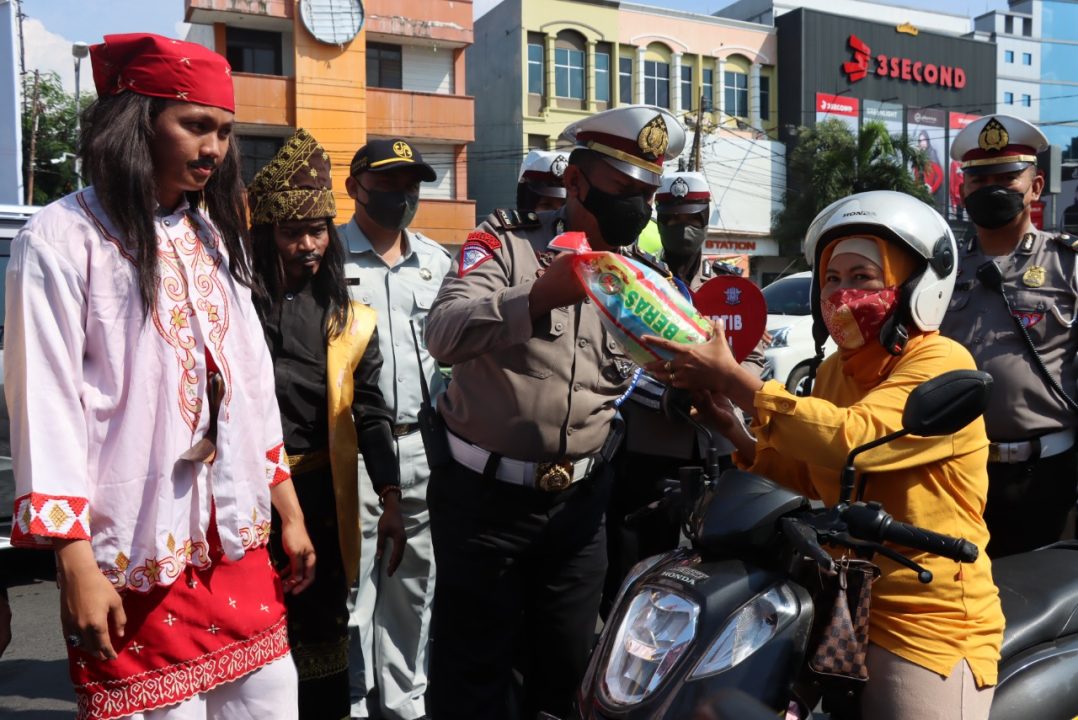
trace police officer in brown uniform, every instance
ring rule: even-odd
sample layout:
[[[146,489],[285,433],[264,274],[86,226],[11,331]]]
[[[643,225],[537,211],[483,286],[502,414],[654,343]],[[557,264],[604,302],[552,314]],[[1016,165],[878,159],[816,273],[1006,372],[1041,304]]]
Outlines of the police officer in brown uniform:
[[[679,171],[665,175],[661,186],[656,195],[656,217],[662,248],[659,257],[686,286],[693,292],[710,279],[721,274],[731,274],[730,268],[721,262],[704,259],[702,251],[709,223],[711,194],[709,185],[703,173]]]
[[[435,592],[430,677],[430,713],[437,720],[507,718],[506,695],[518,637],[525,650],[525,718],[544,711],[559,717],[566,715],[583,675],[594,632],[606,562],[604,519],[612,478],[608,461],[617,438],[611,432],[617,400],[629,389],[635,367],[601,323],[572,267],[572,257],[548,251],[548,242],[564,230],[585,231],[594,250],[614,250],[632,244],[649,219],[664,160],[680,153],[685,133],[668,111],[650,106],[628,106],[602,112],[570,125],[561,136],[576,145],[564,175],[568,203],[557,212],[533,214],[497,211],[468,236],[431,309],[425,331],[429,351],[440,362],[453,365],[453,378],[439,405],[448,431],[451,460],[432,474],[428,495],[438,573]]]
[[[955,137],[951,150],[952,159],[962,162],[964,204],[977,232],[959,243],[959,272],[955,290],[940,332],[967,346],[981,369],[990,373],[995,381],[985,420],[991,444],[988,469],[990,481],[985,517],[991,536],[987,551],[993,558],[1023,552],[1058,540],[1076,496],[1075,409],[1073,400],[1078,344],[1076,259],[1078,244],[1073,237],[1039,232],[1030,221],[1030,204],[1039,198],[1045,182],[1036,169],[1036,153],[1048,147],[1047,139],[1034,125],[1012,116],[996,115],[977,119]]]
[[[521,167],[517,188],[517,210],[521,212],[540,212],[560,209],[565,203],[566,193],[562,178],[568,165],[568,151],[554,151],[532,150],[526,157]]]

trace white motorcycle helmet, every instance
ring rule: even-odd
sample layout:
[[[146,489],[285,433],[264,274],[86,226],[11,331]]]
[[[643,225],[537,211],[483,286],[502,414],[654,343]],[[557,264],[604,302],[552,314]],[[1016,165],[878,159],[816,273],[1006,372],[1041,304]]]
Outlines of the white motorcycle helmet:
[[[956,244],[952,231],[942,216],[931,206],[908,194],[891,191],[871,191],[852,195],[833,203],[818,214],[807,230],[805,241],[805,255],[813,270],[810,304],[814,320],[813,333],[819,355],[828,333],[823,321],[820,305],[820,258],[825,247],[842,236],[871,235],[908,248],[919,261],[913,273],[900,287],[895,311],[881,329],[879,342],[894,355],[901,354],[908,339],[910,326],[923,331],[938,330],[948,306],[957,276]]]

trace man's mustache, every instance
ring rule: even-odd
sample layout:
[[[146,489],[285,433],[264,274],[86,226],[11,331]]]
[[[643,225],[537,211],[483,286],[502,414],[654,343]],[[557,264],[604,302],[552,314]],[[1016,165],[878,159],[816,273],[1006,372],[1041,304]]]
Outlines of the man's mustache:
[[[216,167],[216,162],[211,158],[201,158],[188,164],[192,167],[199,169],[214,170]]]
[[[296,256],[292,260],[293,263],[301,264],[305,264],[309,262],[320,262],[324,256],[320,253],[312,252]]]

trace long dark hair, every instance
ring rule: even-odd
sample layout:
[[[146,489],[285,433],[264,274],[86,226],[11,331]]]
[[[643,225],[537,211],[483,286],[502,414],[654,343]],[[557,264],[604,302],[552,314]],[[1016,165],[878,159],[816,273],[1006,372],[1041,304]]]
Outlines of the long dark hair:
[[[158,276],[157,242],[154,224],[156,193],[151,146],[154,119],[165,107],[165,100],[128,92],[115,96],[100,97],[82,112],[79,144],[85,173],[109,219],[125,240],[133,244],[137,260],[139,285],[144,313],[155,305]],[[234,139],[202,192],[187,192],[186,197],[193,208],[202,204],[219,232],[229,259],[229,268],[234,279],[246,287],[253,287],[249,257],[249,242],[243,206],[243,191],[238,150]]]
[[[343,246],[332,218],[326,218],[329,241],[317,272],[310,281],[313,293],[317,301],[326,308],[325,327],[328,337],[337,337],[347,328],[351,313],[350,299],[345,279]],[[252,225],[250,233],[253,247],[253,267],[256,281],[264,291],[255,295],[256,308],[264,323],[268,319],[273,305],[280,302],[285,292],[285,277],[274,235],[274,225],[270,224]]]

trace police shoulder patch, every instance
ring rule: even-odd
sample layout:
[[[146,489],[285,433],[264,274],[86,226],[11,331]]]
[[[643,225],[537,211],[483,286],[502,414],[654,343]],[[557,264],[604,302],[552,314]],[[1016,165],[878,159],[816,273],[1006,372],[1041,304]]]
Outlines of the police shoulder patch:
[[[496,209],[493,214],[501,228],[508,231],[523,229],[528,229],[537,228],[541,226],[538,216],[535,212],[521,212],[511,209]]]
[[[468,236],[460,252],[459,271],[459,276],[462,277],[492,258],[495,250],[501,248],[501,242],[492,234],[482,231],[472,231]]]
[[[472,242],[483,244],[492,250],[501,248],[501,241],[492,234],[484,231],[476,230],[469,233],[466,239],[465,244]]]

